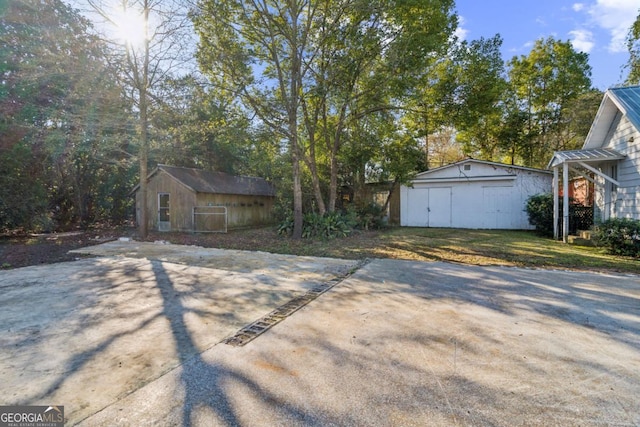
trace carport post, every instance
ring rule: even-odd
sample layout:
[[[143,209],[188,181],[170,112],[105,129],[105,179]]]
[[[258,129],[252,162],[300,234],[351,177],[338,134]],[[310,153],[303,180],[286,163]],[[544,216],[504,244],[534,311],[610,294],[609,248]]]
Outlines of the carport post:
[[[569,184],[568,163],[564,161],[563,166],[563,242],[566,243],[568,242],[569,218]]]
[[[553,170],[553,227],[554,239],[558,241],[559,235],[558,225],[559,215],[559,174],[558,167],[554,165]]]

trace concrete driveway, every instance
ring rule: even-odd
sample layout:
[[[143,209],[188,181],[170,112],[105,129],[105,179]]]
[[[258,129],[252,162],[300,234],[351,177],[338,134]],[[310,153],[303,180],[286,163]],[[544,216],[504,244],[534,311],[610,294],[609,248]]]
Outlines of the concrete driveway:
[[[205,250],[201,248],[116,242],[92,249],[103,257],[69,263],[0,272],[0,404],[63,404],[69,425],[342,425],[479,425],[640,426],[640,277],[630,276],[384,260],[374,260],[359,268],[354,261],[280,256],[250,252]],[[353,274],[246,345],[236,346],[221,343],[243,327],[318,285],[340,277],[357,268]]]

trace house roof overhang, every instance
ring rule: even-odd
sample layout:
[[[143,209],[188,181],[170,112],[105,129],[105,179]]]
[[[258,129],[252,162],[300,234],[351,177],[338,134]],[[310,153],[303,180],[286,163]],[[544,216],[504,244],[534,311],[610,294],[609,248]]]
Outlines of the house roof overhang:
[[[619,112],[626,117],[636,129],[640,130],[640,86],[623,87],[611,88],[606,91],[584,143],[583,149],[593,149],[603,147],[608,133],[614,120]]]
[[[568,151],[557,151],[549,162],[548,167],[550,169],[557,167],[565,163],[587,163],[585,164],[620,160],[625,158],[626,156],[612,149],[597,148],[595,149],[572,150]]]

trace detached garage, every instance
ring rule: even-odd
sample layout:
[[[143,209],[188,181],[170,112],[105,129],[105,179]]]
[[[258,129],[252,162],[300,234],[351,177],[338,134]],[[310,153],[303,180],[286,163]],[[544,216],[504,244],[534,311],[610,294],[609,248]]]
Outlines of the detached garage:
[[[423,227],[442,227],[480,229],[534,229],[529,223],[525,209],[528,198],[537,194],[551,192],[553,173],[543,170],[470,159],[417,174],[411,186],[402,186],[400,190],[400,217],[402,226]]]

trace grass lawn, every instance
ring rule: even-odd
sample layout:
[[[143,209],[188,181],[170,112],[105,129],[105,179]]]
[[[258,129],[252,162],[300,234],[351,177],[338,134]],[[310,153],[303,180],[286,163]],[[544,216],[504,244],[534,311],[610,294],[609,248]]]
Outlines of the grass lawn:
[[[356,259],[369,258],[385,258],[430,261],[441,261],[479,265],[497,265],[544,268],[574,269],[598,271],[611,271],[640,274],[640,260],[609,255],[604,248],[586,247],[571,245],[541,237],[532,232],[499,230],[474,230],[396,227],[380,231],[357,232],[348,237],[328,240],[316,239],[294,240],[288,237],[279,236],[273,228],[233,231],[226,234],[202,234],[154,233],[148,240],[167,240],[173,243],[194,244],[202,246],[232,249],[257,250],[276,253]]]

